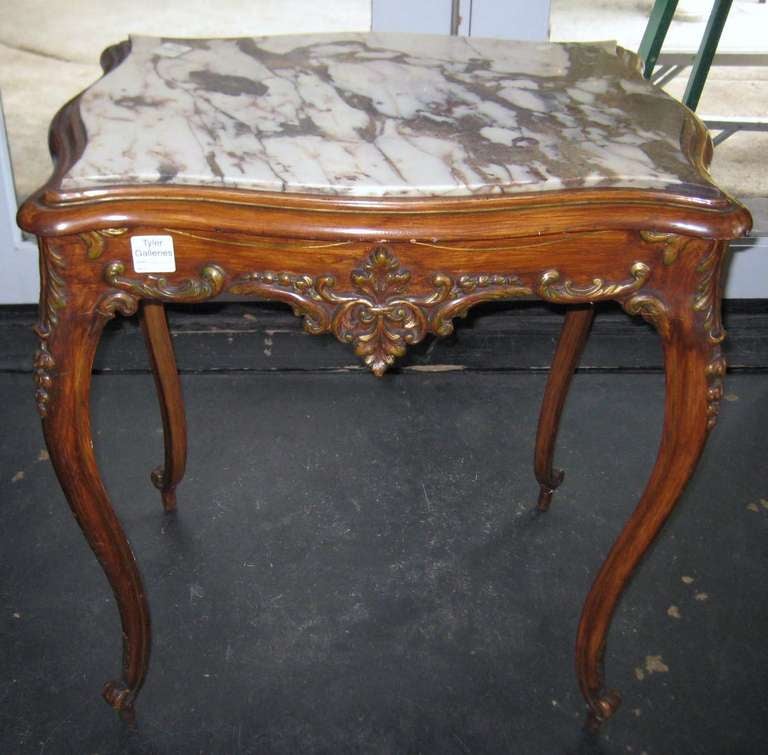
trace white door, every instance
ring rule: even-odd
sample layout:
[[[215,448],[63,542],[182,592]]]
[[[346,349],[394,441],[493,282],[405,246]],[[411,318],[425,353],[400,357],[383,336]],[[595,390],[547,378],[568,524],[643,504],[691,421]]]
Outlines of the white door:
[[[535,2],[528,0],[422,0],[418,2],[411,0],[372,0],[372,30],[377,31],[389,31],[435,33],[455,33],[468,36],[501,37],[515,39],[539,41],[549,39],[550,0]]]
[[[17,206],[4,118],[0,101],[0,271],[0,304],[23,304],[37,302],[39,287],[36,246],[33,242],[24,240],[15,220]]]

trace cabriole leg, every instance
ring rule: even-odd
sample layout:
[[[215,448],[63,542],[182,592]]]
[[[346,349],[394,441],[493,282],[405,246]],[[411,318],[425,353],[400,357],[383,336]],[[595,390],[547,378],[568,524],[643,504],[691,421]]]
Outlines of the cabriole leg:
[[[549,507],[554,490],[561,484],[565,473],[561,470],[553,468],[554,450],[562,411],[565,403],[572,377],[577,366],[586,343],[594,312],[592,304],[571,306],[567,311],[548,377],[540,413],[536,441],[534,461],[535,476],[540,486],[538,509],[545,512]]]
[[[44,280],[44,293],[40,324],[37,329],[42,344],[35,359],[38,407],[43,419],[44,435],[54,469],[74,515],[110,583],[119,609],[123,634],[122,678],[106,683],[103,692],[106,701],[130,720],[133,716],[133,704],[146,675],[150,650],[150,622],[148,606],[135,558],[100,477],[93,450],[89,405],[92,364],[97,345],[105,322],[117,309],[127,315],[135,311],[135,301],[121,294],[114,295],[103,304],[84,300],[75,293],[66,293],[55,266],[62,260],[52,252]]]
[[[187,443],[187,431],[182,392],[164,307],[160,301],[144,301],[141,305],[140,314],[141,324],[151,361],[162,417],[164,436],[164,465],[154,469],[151,475],[152,482],[161,491],[162,503],[167,512],[176,508],[176,488],[183,477],[186,465]]]
[[[576,669],[581,690],[589,706],[587,728],[593,731],[616,711],[621,699],[617,691],[605,689],[603,679],[603,659],[606,637],[617,602],[630,577],[667,519],[692,474],[702,451],[708,432],[715,422],[725,365],[719,346],[722,335],[719,328],[719,299],[715,299],[714,289],[701,289],[694,307],[685,306],[690,301],[681,296],[680,311],[668,314],[651,297],[638,297],[624,305],[628,311],[645,316],[656,324],[664,345],[666,381],[665,415],[660,449],[647,486],[635,510],[604,561],[584,604],[576,641]],[[707,259],[698,270],[711,275]],[[707,310],[703,328],[698,310]]]

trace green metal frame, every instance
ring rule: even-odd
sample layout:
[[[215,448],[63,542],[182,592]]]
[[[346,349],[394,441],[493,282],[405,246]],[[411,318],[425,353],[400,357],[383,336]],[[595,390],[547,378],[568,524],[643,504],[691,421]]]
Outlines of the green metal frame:
[[[677,6],[678,0],[655,0],[638,52],[640,57],[644,62],[643,76],[650,80],[665,38]]]
[[[693,110],[697,107],[706,80],[726,21],[732,4],[732,0],[716,0],[712,10],[698,51],[692,69],[683,98],[683,103]]]
[[[715,0],[699,49],[694,59],[692,69],[682,102],[694,111],[697,106],[722,34],[733,0]],[[639,55],[644,63],[643,74],[646,79],[651,79],[655,67],[666,35],[678,4],[678,0],[655,0],[648,23],[639,48]]]

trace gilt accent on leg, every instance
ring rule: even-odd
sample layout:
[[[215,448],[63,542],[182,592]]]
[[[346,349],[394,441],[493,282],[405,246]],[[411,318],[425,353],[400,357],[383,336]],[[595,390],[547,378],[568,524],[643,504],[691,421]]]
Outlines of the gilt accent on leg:
[[[112,589],[120,613],[123,639],[122,673],[120,680],[108,682],[104,690],[104,697],[113,707],[130,717],[134,701],[145,679],[150,654],[150,616],[141,578],[133,553],[120,523],[113,509],[96,464],[91,427],[89,401],[93,359],[104,324],[117,310],[127,315],[135,311],[136,301],[121,294],[110,295],[97,302],[90,300],[88,292],[68,292],[66,298],[44,279],[41,323],[38,330],[44,349],[50,356],[47,378],[43,430],[51,461],[69,505],[86,539],[102,567]],[[51,318],[51,295],[67,305],[55,308],[55,318]]]
[[[594,731],[617,710],[620,700],[618,692],[606,689],[603,676],[603,655],[608,632],[619,598],[638,565],[672,511],[694,471],[715,416],[724,367],[719,341],[709,335],[716,326],[719,330],[719,299],[713,290],[713,302],[703,315],[683,297],[678,297],[673,305],[665,306],[656,298],[625,304],[626,309],[645,316],[657,327],[664,346],[666,382],[665,414],[660,448],[648,482],[637,506],[609,552],[590,590],[583,607],[576,642],[576,667],[581,691],[589,707],[586,726]],[[719,276],[711,274],[706,284],[716,286]],[[715,246],[711,254],[718,254],[720,250]]]

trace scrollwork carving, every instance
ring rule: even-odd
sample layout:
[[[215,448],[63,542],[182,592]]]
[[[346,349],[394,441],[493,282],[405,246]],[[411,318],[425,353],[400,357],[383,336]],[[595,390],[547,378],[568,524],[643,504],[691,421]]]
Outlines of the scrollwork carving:
[[[123,263],[115,261],[108,264],[104,271],[104,280],[111,286],[122,290],[137,298],[160,299],[166,301],[192,302],[206,300],[219,294],[223,288],[225,279],[224,271],[218,265],[207,265],[201,269],[199,278],[191,278],[184,280],[177,284],[169,284],[165,277],[148,276],[142,279],[131,278],[124,275],[125,269]]]
[[[35,354],[33,362],[35,385],[36,383],[35,397],[39,415],[43,418],[47,416],[48,408],[48,404],[50,400],[50,396],[49,392],[52,388],[54,382],[53,371],[56,365],[55,361],[48,348],[46,341],[40,336],[41,340],[39,348]]]
[[[325,305],[326,301],[322,293],[333,288],[336,279],[332,276],[324,276],[316,279],[308,275],[296,275],[284,272],[253,272],[240,277],[228,288],[229,292],[239,295],[252,295],[272,300],[281,301],[291,305],[296,316],[304,316],[304,329],[311,334],[319,334],[330,330],[330,313]]]
[[[645,263],[637,261],[632,265],[630,270],[631,280],[614,283],[608,283],[599,278],[595,278],[589,286],[577,286],[570,280],[559,283],[561,275],[557,270],[549,270],[541,275],[537,289],[537,294],[546,300],[557,303],[573,303],[611,299],[619,299],[641,288],[647,281],[650,275],[650,268]]]
[[[629,314],[635,316],[639,315],[648,322],[655,327],[659,334],[666,340],[670,334],[669,314],[665,305],[659,298],[649,294],[636,294],[621,302],[623,309]]]
[[[43,247],[43,278],[42,282],[43,296],[43,304],[41,308],[41,318],[34,330],[40,341],[33,363],[36,388],[35,395],[38,412],[43,418],[47,415],[51,389],[54,383],[54,372],[56,364],[49,348],[48,343],[59,321],[59,313],[67,304],[65,281],[63,277],[64,260],[62,254],[51,245],[47,244]]]
[[[697,267],[696,272],[700,275],[693,306],[695,312],[702,312],[704,317],[703,325],[710,343],[717,344],[724,340],[725,334],[720,321],[719,302],[717,291],[719,281],[717,277],[721,255],[718,246],[713,244],[709,252]]]
[[[361,269],[352,270],[351,277],[355,292],[351,294],[339,294],[331,288],[321,289],[323,297],[330,303],[337,305],[332,320],[332,329],[338,340],[354,344],[356,352],[378,377],[394,362],[395,358],[404,355],[407,344],[421,342],[428,330],[427,307],[447,297],[447,281],[440,277],[436,293],[423,297],[405,297],[403,293],[411,280],[411,273],[401,268],[398,260],[386,246],[378,246],[373,250]]]
[[[285,302],[292,306],[295,313],[305,317],[305,330],[311,333],[332,332],[340,341],[353,344],[355,351],[378,377],[400,356],[404,354],[407,346],[421,341],[429,331],[445,336],[453,330],[452,318],[463,315],[477,302],[532,294],[532,290],[515,276],[486,274],[462,275],[457,279],[442,273],[435,274],[430,281],[432,290],[421,296],[406,295],[411,279],[411,272],[401,268],[399,260],[386,245],[378,245],[361,265],[350,274],[351,290],[340,290],[334,276],[313,276],[284,272],[254,272],[235,280],[226,290],[239,295],[249,294]]]
[[[356,352],[378,377],[404,353],[407,345],[420,342],[429,330],[428,308],[448,297],[452,282],[445,276],[435,276],[435,292],[422,297],[404,296],[412,276],[410,272],[400,268],[400,263],[388,247],[379,244],[370,254],[359,269],[353,270],[350,276],[353,291],[338,291],[336,279],[331,275],[315,277],[281,272],[254,272],[237,280],[227,289],[234,294],[251,294],[290,303],[296,314],[305,316],[305,329],[312,334],[331,331],[340,341],[353,344]]]
[[[702,324],[707,340],[713,349],[713,355],[705,370],[707,382],[707,428],[712,429],[716,424],[723,392],[724,377],[726,370],[726,361],[719,345],[726,337],[720,320],[719,280],[720,262],[722,258],[722,244],[711,243],[710,248],[696,268],[696,272],[699,276],[693,306],[694,312],[703,314]]]
[[[719,413],[720,403],[723,396],[723,392],[724,378],[727,366],[725,358],[718,347],[715,355],[706,368],[707,386],[707,428],[711,430],[716,424]]]
[[[631,280],[611,283],[596,278],[589,286],[579,287],[569,280],[559,284],[561,275],[556,269],[543,273],[535,290],[515,274],[478,273],[455,276],[437,272],[430,278],[430,290],[424,295],[408,295],[407,290],[411,283],[411,272],[400,267],[400,262],[388,246],[381,244],[374,248],[362,265],[350,274],[351,289],[343,291],[333,275],[317,276],[287,272],[253,272],[234,280],[226,290],[237,295],[253,295],[289,303],[296,314],[305,316],[305,330],[312,333],[332,332],[340,341],[353,344],[355,351],[376,375],[381,375],[408,346],[420,342],[429,331],[444,337],[453,331],[453,319],[465,315],[472,306],[481,302],[540,294],[542,298],[556,302],[593,301],[611,298],[623,299],[644,285],[650,274],[650,268],[642,262],[635,262],[630,269]],[[661,303],[646,297],[631,303],[635,313],[650,319],[662,329],[666,326],[665,311]]]
[[[460,276],[454,285],[448,276],[435,276],[435,280],[444,278],[450,290],[449,299],[437,307],[432,317],[432,327],[435,333],[441,336],[449,335],[454,329],[452,318],[465,316],[471,307],[480,302],[527,296],[533,295],[533,290],[514,275],[479,274]]]
[[[102,316],[108,319],[114,318],[117,313],[127,317],[135,314],[138,308],[138,299],[128,293],[120,291],[121,292],[112,292],[104,295],[99,301],[96,308],[97,312]]]

